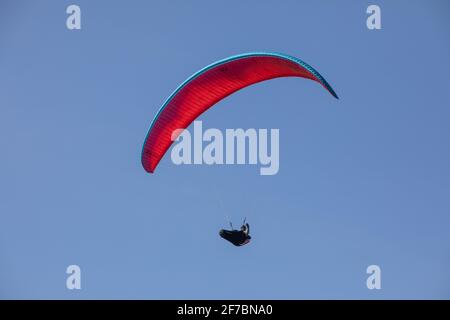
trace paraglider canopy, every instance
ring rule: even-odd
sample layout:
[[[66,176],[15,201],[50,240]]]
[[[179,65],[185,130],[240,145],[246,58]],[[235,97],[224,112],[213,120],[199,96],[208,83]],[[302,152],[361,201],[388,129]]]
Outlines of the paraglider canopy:
[[[159,110],[152,122],[143,146],[141,158],[142,165],[146,171],[152,173],[176,137],[171,135],[178,129],[185,129],[200,115],[219,101],[238,90],[259,82],[279,77],[300,77],[310,79],[318,82],[336,98],[338,98],[335,92],[322,76],[313,68],[301,60],[291,56],[277,53],[266,53],[256,52],[233,56],[214,63],[202,69],[183,82],[169,97]]]

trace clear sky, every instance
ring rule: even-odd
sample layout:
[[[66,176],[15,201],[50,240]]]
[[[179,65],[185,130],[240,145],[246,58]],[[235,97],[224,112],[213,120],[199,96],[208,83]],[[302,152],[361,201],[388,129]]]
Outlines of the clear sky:
[[[359,298],[364,299],[397,298],[450,298],[450,169],[449,26],[447,1],[58,1],[1,1],[0,8],[0,298],[123,299],[246,298],[260,299]],[[167,154],[153,175],[146,173],[139,162],[142,144],[153,116],[167,97],[186,78],[208,64],[231,55],[253,51],[277,51],[295,56],[314,66],[334,88],[341,99],[337,101],[317,83],[299,78],[276,79],[252,86],[225,99],[201,117],[204,128],[280,128],[280,172],[274,176],[260,176],[258,166],[174,166]],[[218,237],[219,229],[227,226],[227,215],[238,225],[245,215],[251,225],[252,243],[238,249]],[[366,7],[375,2],[382,10],[382,30],[371,31],[366,28]],[[82,290],[66,290],[66,268],[73,263],[82,269]],[[67,5],[78,4],[82,12],[82,30],[71,31],[66,28]],[[382,269],[382,290],[366,289],[366,268],[374,263]]]

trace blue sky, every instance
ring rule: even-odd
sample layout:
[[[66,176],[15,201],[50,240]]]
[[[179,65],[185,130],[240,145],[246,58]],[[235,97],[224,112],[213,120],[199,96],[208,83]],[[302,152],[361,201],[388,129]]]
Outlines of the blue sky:
[[[285,1],[281,3],[254,1],[29,1],[2,1],[0,8],[0,144],[2,152],[0,171],[0,298],[115,299],[194,299],[199,298],[308,299],[312,298],[407,299],[450,298],[450,231],[450,139],[448,80],[450,61],[448,5],[447,1]],[[200,118],[205,128],[280,128],[280,172],[274,176],[260,176],[258,166],[174,166],[167,155],[152,176],[146,173],[140,163],[140,151],[150,122],[164,100],[186,78],[208,64],[231,55],[253,51],[277,51],[295,56],[314,66],[334,88],[341,100],[335,100],[318,83],[296,78],[277,79],[252,86],[225,99]],[[227,215],[238,225],[245,215],[251,224],[253,241],[247,246],[237,249],[218,237],[218,230],[227,225]],[[82,9],[82,30],[68,31],[65,24],[67,5],[77,3]],[[366,7],[374,2],[382,9],[382,30],[371,31],[366,28]],[[75,263],[82,269],[82,290],[67,290],[65,269]],[[366,268],[375,263],[382,269],[382,290],[366,289]]]

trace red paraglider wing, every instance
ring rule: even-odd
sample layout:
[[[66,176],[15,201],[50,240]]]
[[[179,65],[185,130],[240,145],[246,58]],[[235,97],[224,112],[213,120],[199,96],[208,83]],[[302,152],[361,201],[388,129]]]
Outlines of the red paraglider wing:
[[[271,53],[251,53],[231,57],[217,62],[199,71],[184,82],[166,101],[157,114],[152,123],[144,143],[141,159],[142,164],[146,171],[152,173],[172,143],[172,133],[178,129],[185,129],[200,115],[219,101],[231,94],[243,88],[262,81],[280,77],[298,77],[307,78],[319,82],[337,99],[337,96],[331,87],[320,74],[307,64],[296,58],[286,55]]]

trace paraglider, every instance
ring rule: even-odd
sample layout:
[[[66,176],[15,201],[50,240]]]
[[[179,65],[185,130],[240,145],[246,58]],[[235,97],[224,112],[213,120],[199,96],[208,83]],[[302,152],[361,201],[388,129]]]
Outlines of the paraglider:
[[[249,243],[251,238],[249,234],[250,230],[250,227],[248,223],[245,223],[245,219],[242,226],[240,230],[234,230],[230,222],[231,228],[233,230],[229,230],[221,229],[219,233],[219,234],[223,239],[227,240],[236,246],[242,246]]]
[[[146,136],[141,155],[141,161],[144,168],[148,173],[153,173],[158,164],[175,139],[182,132],[178,129],[185,129],[200,115],[225,97],[241,89],[262,81],[280,77],[299,77],[313,80],[321,84],[333,97],[338,98],[335,92],[323,77],[311,66],[297,58],[283,54],[276,53],[254,52],[233,56],[214,63],[202,69],[183,82],[169,97],[159,110],[153,120]]]
[[[158,164],[173,142],[194,120],[211,107],[221,100],[235,92],[256,83],[271,79],[282,77],[299,77],[308,79],[318,82],[334,97],[338,99],[337,94],[323,77],[311,66],[299,59],[285,54],[261,52],[255,52],[233,56],[216,62],[202,69],[183,82],[168,98],[158,111],[151,124],[144,142],[141,155],[141,161],[144,168],[148,173],[153,173]],[[248,223],[244,221],[240,230],[234,230],[231,225],[231,230],[220,230],[219,235],[224,239],[236,246],[242,246],[248,244],[251,238],[249,234],[250,228]]]

